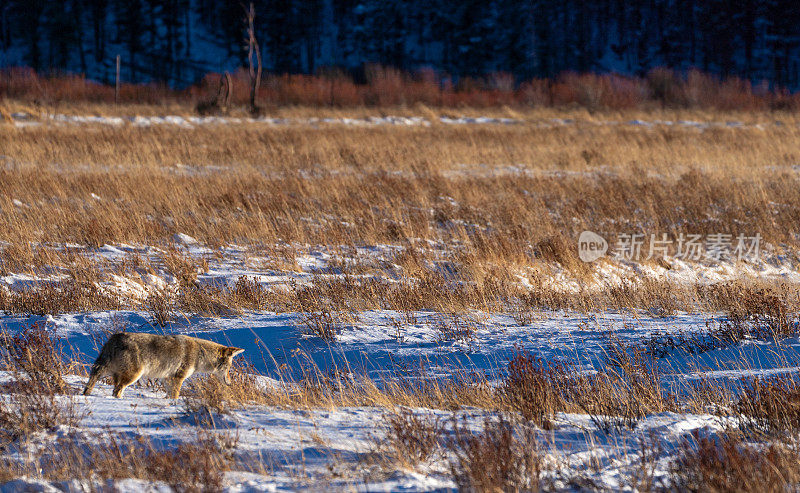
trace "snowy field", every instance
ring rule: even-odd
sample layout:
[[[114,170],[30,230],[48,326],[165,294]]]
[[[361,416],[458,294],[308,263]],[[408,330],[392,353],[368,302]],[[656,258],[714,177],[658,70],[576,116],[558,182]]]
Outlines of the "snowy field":
[[[451,491],[454,487],[446,457],[438,457],[416,470],[399,470],[375,474],[367,458],[379,449],[381,435],[386,432],[380,425],[388,410],[375,407],[341,407],[334,409],[291,410],[272,407],[248,406],[216,420],[213,426],[216,433],[235,439],[238,461],[256,467],[258,471],[230,471],[225,474],[225,491],[317,491],[321,489],[369,491]],[[656,476],[665,473],[670,457],[682,440],[690,439],[694,432],[713,434],[726,426],[725,420],[715,416],[665,413],[644,418],[634,429],[607,434],[599,430],[587,415],[561,414],[554,419],[554,429],[538,433],[538,439],[548,447],[548,462],[585,470],[585,476],[601,488],[618,489],[629,487],[627,475],[639,465],[642,439],[657,440],[665,449],[654,465]],[[100,386],[96,396],[74,398],[78,407],[88,413],[78,428],[59,428],[32,440],[28,447],[40,446],[54,439],[64,439],[90,445],[110,430],[129,437],[145,437],[164,447],[197,439],[197,425],[193,418],[187,417],[181,405],[156,392],[136,388],[124,399],[112,399],[109,386]],[[454,419],[477,432],[490,413],[478,410],[446,411],[419,408],[411,411],[418,416],[450,422]],[[5,484],[3,491],[80,490],[88,486],[77,481],[49,482],[22,479]],[[132,479],[115,482],[112,487],[120,491],[138,491],[159,486]],[[564,487],[568,483],[555,471],[549,479],[554,485]],[[452,431],[446,424],[442,439],[447,440]],[[83,382],[77,379],[70,379],[77,390]],[[25,450],[9,452],[21,455]]]
[[[428,311],[406,313],[389,310],[361,310],[352,320],[337,325],[335,341],[325,341],[308,330],[301,312],[244,311],[220,316],[177,315],[164,326],[156,325],[149,311],[121,309],[41,316],[7,314],[0,322],[5,332],[18,333],[32,326],[46,327],[65,344],[64,352],[76,361],[90,364],[110,329],[187,334],[246,349],[242,359],[266,389],[286,391],[310,372],[365,376],[380,386],[396,380],[444,380],[469,374],[491,386],[501,386],[510,360],[523,351],[552,362],[570,362],[579,373],[602,371],[609,363],[609,341],[619,341],[625,347],[645,346],[650,342],[703,334],[725,321],[725,314],[679,312],[663,316],[640,311],[581,313],[562,310],[536,310],[524,321],[510,314],[473,311],[461,317],[469,327],[469,336],[445,338],[440,325],[454,320],[451,315]],[[381,406],[340,406],[304,409],[248,404],[212,416],[212,424],[199,424],[180,401],[167,400],[163,392],[148,385],[132,388],[124,399],[113,399],[110,386],[102,383],[91,396],[60,397],[84,415],[78,424],[41,432],[5,452],[14,461],[51,442],[67,440],[90,447],[112,431],[128,438],[146,438],[155,448],[196,441],[199,429],[235,440],[236,466],[224,474],[225,491],[285,491],[331,489],[370,491],[447,491],[456,487],[451,471],[452,453],[443,449],[415,467],[393,466],[376,469],[373,456],[382,450],[387,417],[399,411]],[[549,428],[535,430],[548,465],[540,480],[554,488],[587,487],[605,489],[635,488],[631,478],[640,473],[645,456],[654,481],[667,481],[669,466],[685,441],[736,427],[736,418],[719,412],[697,413],[662,412],[636,419],[635,424],[604,429],[593,415],[561,412],[554,416]],[[730,387],[751,376],[793,375],[800,367],[800,338],[765,340],[749,339],[699,350],[672,348],[655,360],[661,386],[679,394],[696,382],[717,382]],[[271,291],[311,282],[316,276],[343,277],[337,270],[342,250],[312,248],[295,259],[299,269],[288,273],[259,268],[264,259],[247,255],[243,247],[224,247],[221,255],[186,235],[177,235],[174,245],[191,258],[202,259],[207,266],[198,276],[199,284],[231,286],[244,275]],[[659,273],[677,282],[719,282],[757,273],[765,278],[794,279],[800,274],[773,258],[758,265],[710,265],[684,263],[678,268]],[[98,287],[132,302],[144,300],[154,290],[181,290],[177,279],[165,270],[144,275],[112,276]],[[478,433],[487,419],[498,419],[495,410],[466,407],[457,411],[413,408],[411,414],[442,423],[441,443],[454,439],[453,423]],[[73,252],[114,264],[133,251],[155,260],[165,251],[147,246],[109,245],[94,249],[72,245]],[[20,479],[5,484],[4,491],[86,488],[85,481],[46,481],[39,479]],[[19,290],[55,280],[10,273],[0,278],[0,290]],[[601,271],[606,282],[622,281],[630,266],[608,260]],[[350,251],[351,258],[391,259],[390,245]],[[158,486],[134,479],[113,482],[113,487],[125,492]],[[68,384],[78,393],[85,378],[69,375]],[[562,274],[550,281],[569,291],[571,283]],[[643,439],[658,448],[642,450]]]

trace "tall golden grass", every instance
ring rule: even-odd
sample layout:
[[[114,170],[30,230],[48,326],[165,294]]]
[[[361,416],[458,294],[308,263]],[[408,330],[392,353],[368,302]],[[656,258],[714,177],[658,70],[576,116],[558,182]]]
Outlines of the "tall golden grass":
[[[523,113],[515,125],[434,125],[430,127],[356,127],[336,125],[269,127],[254,123],[195,127],[73,126],[44,125],[24,128],[0,125],[0,234],[0,272],[44,272],[56,267],[71,277],[46,293],[0,293],[0,304],[13,311],[51,313],[94,305],[109,308],[116,304],[96,288],[102,261],[84,258],[77,247],[51,248],[60,245],[96,246],[124,243],[170,246],[176,233],[185,233],[212,247],[236,243],[269,260],[271,270],[296,271],[295,257],[315,244],[343,252],[359,245],[391,244],[399,247],[390,264],[358,257],[335,266],[344,278],[321,278],[290,296],[263,292],[245,280],[231,293],[198,287],[191,277],[208,268],[167,252],[156,265],[133,255],[111,269],[116,272],[165,270],[181,281],[180,310],[213,314],[232,308],[294,309],[319,317],[321,310],[336,311],[385,307],[403,310],[433,309],[456,313],[467,308],[496,309],[517,298],[517,314],[525,319],[527,307],[598,309],[625,306],[654,307],[666,312],[714,301],[696,288],[654,281],[595,292],[562,293],[543,284],[555,263],[577,280],[594,277],[594,270],[577,258],[576,240],[582,230],[596,231],[614,243],[617,234],[757,234],[784,254],[796,251],[800,218],[798,157],[799,119],[791,114],[744,114],[671,111],[593,115],[576,112],[574,124],[541,126],[554,113],[544,110]],[[631,119],[742,121],[750,126],[738,128],[716,127],[610,125],[603,121]],[[367,283],[358,278],[366,272],[386,279]],[[519,275],[527,277],[529,288],[520,289]],[[792,287],[777,288],[794,300]],[[393,284],[395,277],[415,282]]]
[[[96,246],[111,242],[158,242],[170,239],[174,233],[186,233],[212,245],[235,241],[345,245],[424,240],[465,242],[469,253],[524,259],[563,236],[573,245],[575,234],[585,229],[612,234],[619,232],[760,233],[768,242],[793,244],[798,215],[796,152],[800,134],[793,116],[784,125],[741,129],[653,128],[583,123],[541,129],[534,124],[418,128],[264,127],[253,124],[193,128],[79,127],[0,128],[0,147],[4,150],[0,184],[0,230],[6,242],[74,242]]]

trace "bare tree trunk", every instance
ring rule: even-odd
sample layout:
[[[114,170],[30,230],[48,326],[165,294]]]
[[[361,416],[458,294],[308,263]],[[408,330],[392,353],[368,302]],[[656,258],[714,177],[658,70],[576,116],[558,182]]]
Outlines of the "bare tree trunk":
[[[225,76],[226,87],[225,96],[223,100],[223,110],[226,115],[229,109],[233,90],[231,74],[225,70],[224,76]]]
[[[260,86],[262,70],[262,63],[259,44],[256,39],[254,25],[255,12],[254,3],[250,2],[249,9],[246,13],[248,25],[248,51],[249,73],[251,82],[250,103],[250,113],[255,116],[260,114],[261,110],[256,103],[257,93]]]
[[[116,57],[115,83],[115,105],[117,105],[119,101],[120,89],[120,57],[119,53]]]
[[[216,96],[210,100],[201,100],[196,106],[196,111],[201,115],[215,115],[219,114],[228,115],[232,92],[232,80],[230,75],[227,71],[220,75],[219,84]]]

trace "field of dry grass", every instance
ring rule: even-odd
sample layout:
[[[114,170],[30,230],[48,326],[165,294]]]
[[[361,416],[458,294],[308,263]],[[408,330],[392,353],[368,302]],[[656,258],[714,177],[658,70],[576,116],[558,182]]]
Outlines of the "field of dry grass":
[[[384,271],[385,275],[439,280],[428,266],[447,261],[466,294],[440,293],[463,298],[461,305],[491,307],[491,298],[517,296],[515,285],[520,274],[536,287],[554,264],[578,281],[592,276],[593,267],[578,260],[576,242],[580,231],[592,230],[611,240],[621,233],[662,234],[759,234],[774,252],[794,262],[800,216],[798,153],[800,130],[795,114],[691,114],[681,113],[589,115],[574,111],[569,124],[541,124],[553,116],[552,109],[519,114],[515,124],[363,127],[331,124],[268,126],[252,123],[206,125],[193,128],[46,124],[34,127],[0,126],[0,146],[3,150],[0,187],[1,270],[9,273],[61,267],[79,278],[99,269],[77,262],[73,250],[110,244],[171,245],[176,234],[186,234],[215,249],[233,243],[273,259],[273,268],[293,270],[293,256],[319,244],[336,249],[388,244],[400,248],[390,267],[358,258],[339,267],[345,273]],[[738,121],[748,126],[697,127],[660,124],[648,126],[625,123],[641,118],[647,121]],[[379,306],[380,292],[349,297],[373,298],[366,305]],[[680,289],[670,295],[682,306],[688,295]],[[648,291],[672,289],[655,282]]]
[[[332,345],[369,310],[390,310],[398,341],[422,312],[434,312],[436,341],[466,345],[500,313],[527,331],[558,313],[632,312],[659,319],[687,311],[722,315],[693,333],[647,334],[632,344],[608,336],[600,371],[586,372],[577,362],[546,360],[521,349],[492,376],[466,371],[429,379],[410,372],[380,379],[356,371],[315,367],[266,387],[250,366],[238,369],[231,389],[208,377],[189,384],[179,418],[208,433],[238,409],[297,410],[383,409],[380,432],[357,466],[371,480],[390,478],[395,469],[435,472],[465,491],[528,491],[557,488],[601,489],[609,486],[581,470],[600,466],[599,462],[560,463],[554,435],[575,417],[610,442],[666,415],[683,414],[724,423],[715,437],[699,436],[664,455],[662,441],[644,439],[616,485],[639,490],[736,490],[742,477],[755,478],[756,488],[778,489],[800,476],[794,437],[800,428],[794,374],[727,382],[712,378],[689,380],[668,388],[656,361],[680,350],[695,355],[749,343],[798,338],[800,297],[796,276],[800,238],[800,117],[784,112],[728,113],[696,110],[602,111],[508,108],[443,110],[425,106],[345,109],[281,108],[273,116],[289,120],[279,125],[244,119],[188,126],[59,122],[52,115],[190,115],[191,107],[61,105],[43,110],[24,102],[5,101],[6,113],[25,111],[36,125],[0,124],[0,306],[6,317],[58,315],[121,309],[145,313],[152,328],[167,331],[176,319],[198,317],[233,319],[249,312],[295,313],[306,338]],[[65,445],[60,459],[39,452],[27,461],[7,461],[3,481],[25,475],[56,481],[77,477],[83,482],[128,477],[220,490],[226,470],[270,473],[272,465],[232,452],[236,445],[203,434],[167,452],[151,441],[127,441],[110,433]],[[3,446],[21,446],[21,438],[82,422],[63,374],[80,374],[80,363],[65,364],[46,334],[4,335],[4,371],[14,378],[0,404]],[[686,262],[670,257],[630,262],[608,258],[590,264],[579,260],[577,238],[588,229],[614,242],[619,234],[759,234],[764,261]],[[345,119],[389,116],[420,116],[430,125],[344,124]],[[501,121],[455,124],[441,119],[461,116],[507,118]],[[459,420],[464,409],[482,413],[478,425]],[[336,479],[343,462],[335,459],[326,480]],[[95,468],[97,475],[73,476],[68,471]],[[169,466],[177,459],[192,463],[183,471]],[[431,419],[421,408],[451,415]],[[134,458],[123,467],[114,460],[126,454]],[[687,279],[669,273],[702,272]],[[752,443],[771,443],[763,454]],[[349,475],[347,484],[368,480]]]
[[[718,228],[761,232],[772,243],[794,242],[791,226],[797,223],[796,180],[800,132],[795,115],[770,114],[763,127],[698,129],[663,125],[650,128],[622,124],[604,125],[602,116],[577,119],[574,124],[542,127],[536,124],[550,116],[533,113],[515,125],[437,125],[429,128],[306,126],[267,127],[250,124],[205,126],[200,128],[70,127],[52,125],[30,128],[1,127],[0,136],[3,152],[2,179],[3,239],[10,242],[73,242],[98,245],[108,242],[160,242],[181,231],[205,242],[296,242],[312,244],[360,244],[414,239],[463,240],[471,247],[481,243],[497,248],[504,242],[522,254],[531,245],[556,234],[569,238],[584,228],[604,232],[645,230],[703,232]],[[673,120],[693,118],[676,114]]]

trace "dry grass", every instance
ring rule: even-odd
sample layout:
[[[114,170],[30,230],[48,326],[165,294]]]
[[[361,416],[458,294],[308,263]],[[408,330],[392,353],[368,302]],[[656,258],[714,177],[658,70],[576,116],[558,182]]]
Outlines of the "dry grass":
[[[731,402],[731,395],[718,387],[710,389],[700,386],[678,399],[663,390],[646,354],[609,340],[607,366],[595,374],[580,374],[565,365],[547,364],[529,355],[520,353],[509,365],[505,381],[497,387],[474,375],[434,380],[415,378],[379,382],[349,374],[311,371],[301,380],[287,380],[278,385],[263,385],[250,369],[238,368],[230,374],[234,385],[224,386],[215,377],[192,379],[185,390],[184,413],[201,428],[217,429],[216,417],[240,406],[269,405],[300,409],[352,406],[380,406],[388,408],[375,452],[380,456],[376,464],[387,472],[397,468],[416,469],[435,460],[446,459],[459,489],[467,491],[533,491],[547,487],[554,471],[536,434],[539,429],[552,427],[554,415],[559,412],[588,413],[599,430],[609,433],[634,426],[641,417],[666,411],[685,412],[695,410],[699,402],[718,405],[719,410]],[[76,477],[88,483],[129,477],[163,482],[181,491],[214,491],[221,488],[223,471],[258,465],[236,463],[232,452],[234,445],[209,436],[166,450],[147,440],[130,440],[107,434],[90,444],[70,439],[59,446],[59,453],[29,458],[29,463],[9,463],[5,469],[8,479],[25,475],[55,480]],[[55,399],[58,383],[70,368],[46,332],[31,330],[7,345],[10,369],[16,371],[16,380],[0,411],[0,425],[9,440],[19,440],[35,432],[78,423],[74,409]],[[753,476],[763,492],[796,482],[798,458],[792,447],[776,443],[761,450],[728,438],[719,442],[700,439],[682,451],[668,480],[675,489],[730,491],[742,478]],[[798,429],[796,384],[788,377],[754,381],[737,396],[729,410],[720,413],[741,416],[741,430],[761,439],[768,435],[781,437]],[[408,411],[407,407],[444,409],[475,408],[498,412],[497,419],[488,419],[479,432],[456,420],[450,428],[440,419]],[[658,443],[642,442],[642,457],[627,480],[641,490],[656,489],[660,484],[653,475]],[[579,470],[566,468],[557,476],[576,485],[592,486]]]
[[[586,311],[644,309],[661,316],[684,310],[723,311],[729,320],[696,336],[653,337],[640,348],[609,341],[607,368],[595,374],[581,374],[567,364],[546,363],[527,353],[516,356],[499,386],[490,385],[482,375],[456,374],[445,380],[413,374],[378,382],[359,374],[310,368],[304,376],[268,387],[246,371],[232,371],[233,386],[225,387],[214,378],[196,378],[187,385],[184,413],[202,427],[215,427],[216,417],[240,406],[263,405],[300,409],[380,405],[392,413],[406,406],[453,410],[471,407],[503,413],[512,421],[490,422],[477,434],[456,423],[452,442],[443,438],[440,424],[400,411],[387,417],[389,433],[383,445],[402,467],[415,468],[448,447],[457,484],[465,490],[534,490],[541,487],[543,465],[531,427],[552,428],[558,412],[589,414],[597,428],[611,435],[653,413],[708,410],[740,416],[744,429],[771,436],[798,430],[797,387],[791,380],[752,381],[738,394],[713,382],[701,382],[679,397],[664,390],[651,360],[678,350],[701,352],[753,338],[797,336],[798,286],[763,280],[743,280],[710,286],[672,283],[638,276],[611,286],[577,256],[576,238],[583,229],[599,232],[613,243],[617,233],[758,233],[790,261],[797,250],[799,120],[794,113],[736,113],[668,108],[694,105],[689,85],[707,84],[699,77],[684,85],[656,72],[645,81],[577,77],[543,88],[534,83],[520,89],[532,100],[542,97],[563,105],[575,100],[593,111],[465,108],[458,113],[512,116],[522,121],[513,125],[433,125],[429,128],[230,125],[192,128],[119,126],[0,126],[0,275],[25,274],[61,280],[0,291],[0,311],[41,315],[122,307],[148,310],[155,325],[164,326],[183,314],[235,315],[244,310],[299,311],[303,328],[317,337],[333,342],[341,325],[354,324],[360,311],[380,308],[398,311],[398,340],[418,310],[436,311],[433,326],[442,341],[469,342],[482,323],[474,311],[512,313],[519,324],[534,325],[539,309],[570,309]],[[218,488],[221,471],[231,466],[225,448],[201,443],[163,453],[152,444],[116,443],[112,437],[94,450],[76,449],[45,467],[46,477],[67,477],[71,467],[96,468],[98,477],[138,477],[198,487]],[[56,395],[70,392],[61,375],[69,371],[44,336],[29,334],[5,344],[18,381],[0,416],[12,440],[55,425],[74,423]],[[738,444],[732,450],[700,442],[701,458],[686,451],[677,489],[737,484],[718,462],[731,459],[741,475],[753,474],[768,489],[780,483],[766,471],[772,466],[791,475],[790,456],[778,451],[758,463]],[[321,245],[336,256],[324,268],[283,289],[267,288],[245,275],[232,286],[201,285],[197,277],[233,242],[244,247],[263,273],[290,276],[301,270],[298,258]],[[112,274],[132,278],[153,274],[175,282],[140,299],[122,299],[103,288]],[[703,131],[680,126],[599,125],[600,120],[633,120],[741,120],[764,128],[711,128]],[[92,259],[72,242],[89,248],[120,243],[153,245],[159,251],[112,261]],[[278,101],[306,102],[318,81],[289,79],[264,84]],[[711,107],[762,109],[776,102],[729,89]],[[364,116],[380,114],[373,110],[281,108],[276,116]],[[191,235],[213,250],[206,256],[191,256],[173,244],[176,232]],[[388,91],[393,74],[376,74],[374,105],[393,105]],[[641,112],[635,94],[644,86],[667,108]],[[378,259],[353,255],[354,246],[391,245],[395,250]],[[633,481],[642,489],[654,487],[647,456]],[[547,282],[558,273],[576,281],[577,290],[567,292]],[[106,113],[109,108],[65,104],[51,111]],[[441,107],[399,108],[401,114],[441,115]],[[574,117],[572,125],[542,126],[549,118]],[[124,107],[116,111],[164,112],[165,107]],[[192,462],[184,472],[169,468],[181,460]],[[122,454],[134,458],[124,466],[113,465]],[[184,102],[166,108],[187,113]]]
[[[738,299],[736,291],[700,292],[701,288],[639,278],[599,291],[588,288],[604,282],[594,268],[577,259],[576,238],[583,229],[602,233],[613,246],[618,233],[761,234],[765,241],[791,252],[798,246],[794,228],[800,219],[799,176],[794,168],[800,136],[795,115],[653,112],[642,119],[739,119],[766,124],[764,128],[713,128],[705,131],[677,126],[639,127],[595,124],[600,119],[631,119],[636,113],[579,116],[576,124],[543,128],[536,123],[554,114],[541,110],[526,113],[520,125],[439,125],[428,128],[294,127],[264,128],[254,124],[195,128],[79,127],[0,128],[0,143],[5,155],[0,171],[0,228],[3,232],[0,272],[75,275],[73,279],[22,292],[0,290],[0,310],[25,313],[52,313],[114,306],[119,301],[96,289],[97,283],[84,273],[165,271],[177,281],[179,290],[167,299],[153,299],[150,308],[158,325],[167,322],[172,312],[232,315],[243,309],[297,310],[318,314],[378,308],[464,313],[470,309],[509,311],[510,306],[525,319],[536,308],[596,310],[636,307],[663,314],[715,305],[745,319],[748,313],[723,302]],[[175,233],[189,234],[212,248],[238,242],[271,262],[263,267],[289,274],[298,270],[296,256],[311,244],[346,249],[362,245],[390,244],[399,247],[393,260],[330,263],[343,277],[315,276],[311,284],[286,292],[269,292],[244,278],[234,288],[198,286],[197,275],[209,269],[202,259],[190,258],[172,245]],[[88,265],[74,249],[54,250],[51,246],[69,243],[93,246],[118,243],[163,245],[163,251],[153,263],[132,256],[123,266]],[[545,282],[561,270],[578,284],[576,291],[562,292]],[[797,305],[796,292],[763,292],[760,304],[767,307],[776,295],[787,308]],[[793,326],[785,313],[770,313],[761,325],[775,325],[780,333]],[[468,330],[444,331],[443,338],[468,338]],[[311,331],[332,338],[324,322]],[[748,291],[755,300],[761,287]],[[784,120],[777,126],[765,118]]]
[[[370,454],[370,458],[378,463],[382,468],[387,469],[398,467],[409,470],[413,470],[437,457],[441,456],[445,429],[442,419],[437,417],[415,413],[402,407],[399,411],[386,414],[382,420],[387,430],[376,438],[376,446],[374,451]]]
[[[23,383],[14,392],[4,397],[0,405],[0,438],[4,446],[9,442],[16,442],[30,438],[35,433],[54,429],[58,426],[76,427],[82,419],[82,414],[71,399],[59,400],[55,394],[47,394],[39,392],[33,385]]]
[[[800,430],[800,386],[795,378],[791,376],[776,376],[765,379],[754,378],[744,384],[739,396],[732,404],[733,411],[741,418],[741,428],[752,433],[778,437],[790,435]]]
[[[481,433],[475,433],[457,423],[455,427],[455,437],[449,447],[454,456],[451,465],[451,470],[459,491],[482,492],[536,492],[542,489],[542,474],[544,466],[539,444],[535,434],[535,430],[525,426],[515,428],[510,422],[502,417],[498,420],[486,420]]]
[[[211,413],[221,414],[243,405],[257,404],[299,409],[375,406],[398,410],[399,414],[388,421],[390,427],[425,428],[401,410],[405,408],[422,408],[450,410],[477,408],[514,414],[540,427],[550,428],[555,414],[561,412],[589,414],[599,429],[608,433],[621,428],[634,428],[639,419],[651,414],[668,411],[690,411],[692,404],[691,394],[680,401],[661,387],[659,375],[646,355],[620,346],[605,369],[592,374],[581,373],[565,364],[548,364],[526,353],[520,353],[510,362],[501,385],[493,385],[482,375],[471,373],[455,374],[448,378],[427,378],[423,372],[377,381],[363,375],[343,371],[325,372],[311,364],[302,378],[284,377],[279,384],[260,384],[252,374],[240,371],[232,372],[234,384],[229,387],[221,385],[214,377],[194,379],[190,382],[185,393],[188,397],[187,414],[205,416]]]
[[[259,383],[254,368],[237,363],[229,372],[230,385],[226,385],[214,376],[200,376],[189,381],[182,393],[184,397],[184,408],[185,414],[191,417],[199,417],[201,421],[215,414],[225,414],[246,405],[271,403],[268,397],[269,392],[264,385]]]
[[[332,342],[336,340],[337,331],[340,324],[340,316],[336,313],[323,308],[318,311],[304,311],[300,323],[306,332],[311,335],[315,335],[325,341]]]
[[[549,428],[554,414],[558,412],[575,412],[589,414],[597,428],[607,433],[619,428],[634,428],[640,419],[650,414],[668,411],[678,411],[681,407],[677,399],[662,388],[659,375],[649,358],[642,353],[619,346],[610,346],[608,360],[603,370],[590,374],[583,374],[566,364],[545,362],[531,355],[523,353],[517,355],[509,364],[507,377],[500,391],[500,397],[508,409],[519,413],[525,418],[544,428]]]
[[[646,345],[651,354],[658,356],[679,348],[697,353],[735,343],[747,337],[771,339],[796,335],[800,327],[794,315],[800,305],[797,286],[793,283],[768,279],[741,279],[713,285],[674,282],[633,277],[616,286],[596,286],[576,291],[563,290],[557,283],[546,285],[531,273],[527,286],[520,283],[519,272],[530,267],[515,264],[495,265],[495,260],[478,260],[429,252],[420,256],[425,263],[410,272],[398,271],[398,264],[385,262],[360,275],[346,271],[341,276],[329,277],[326,271],[314,274],[303,284],[289,283],[278,288],[267,288],[246,276],[239,277],[231,286],[175,283],[164,287],[151,287],[144,299],[113,292],[103,287],[115,275],[137,279],[137,271],[120,273],[120,267],[112,263],[92,265],[97,280],[90,283],[75,281],[45,282],[11,290],[0,289],[0,310],[10,313],[24,313],[40,315],[120,308],[141,309],[148,312],[153,326],[162,327],[190,315],[233,317],[249,309],[299,313],[298,325],[308,334],[333,342],[342,327],[358,323],[358,311],[388,308],[408,315],[403,323],[415,323],[413,313],[419,311],[437,311],[433,325],[440,341],[462,341],[468,343],[484,323],[475,311],[509,313],[520,325],[531,325],[541,311],[562,309],[584,312],[644,310],[651,316],[668,316],[678,311],[724,312],[728,317],[727,322],[716,325],[700,335],[653,335]],[[442,274],[441,265],[447,263],[449,271]],[[402,251],[395,260],[404,262]],[[168,276],[166,271],[156,271],[157,275]]]
[[[63,377],[75,369],[75,365],[67,360],[60,346],[55,342],[50,333],[40,327],[33,327],[13,335],[2,333],[2,346],[5,352],[1,368],[10,374],[13,380],[3,386],[6,394],[0,401],[0,437],[7,441],[16,441],[28,438],[34,433],[51,429],[59,425],[74,426],[80,422],[81,414],[70,396],[73,392]]]
[[[800,325],[793,315],[797,311],[800,294],[796,285],[777,283],[766,285],[730,282],[717,284],[701,290],[700,294],[706,301],[710,309],[725,312],[729,322],[736,328],[746,327],[748,335],[763,338],[796,336],[800,330]]]
[[[671,477],[671,488],[676,491],[731,492],[781,492],[794,490],[800,482],[800,456],[795,446],[778,443],[756,446],[745,443],[739,436],[723,436],[716,438],[695,436],[694,443],[685,443],[682,456],[675,461]]]
[[[119,308],[120,304],[117,299],[102,292],[95,283],[83,283],[72,279],[61,282],[46,282],[32,289],[16,290],[0,293],[0,311],[12,313],[27,313],[41,316],[92,310],[112,309]]]
[[[259,310],[264,309],[267,305],[268,294],[267,290],[254,279],[243,276],[236,281],[230,294],[234,305],[244,309],[255,310]]]
[[[33,475],[52,480],[65,480],[77,478],[83,481],[85,486],[91,490],[109,488],[107,481],[131,478],[164,483],[175,491],[183,493],[223,491],[223,474],[234,465],[232,450],[236,447],[234,443],[216,436],[199,434],[196,441],[181,443],[167,450],[147,438],[127,438],[109,433],[96,438],[96,443],[84,443],[69,437],[56,445],[57,454],[44,454],[29,465],[35,471]]]
[[[36,325],[15,334],[4,333],[0,335],[0,342],[5,352],[3,364],[3,369],[12,373],[16,378],[17,382],[24,382],[47,394],[64,394],[71,393],[70,388],[63,378],[67,373],[71,373],[78,365],[68,360],[63,352],[63,347],[54,339],[53,334],[41,326]]]
[[[638,232],[645,223],[654,232],[690,231],[699,234],[716,231],[759,232],[771,242],[796,241],[787,232],[799,217],[793,156],[800,132],[790,124],[765,130],[721,129],[701,133],[689,128],[647,129],[585,125],[545,128],[524,124],[518,126],[407,128],[274,128],[266,132],[253,126],[202,128],[99,128],[89,132],[82,128],[54,127],[0,130],[6,165],[2,167],[3,226],[7,240],[18,246],[31,241],[92,244],[171,241],[173,233],[185,233],[213,246],[234,241],[342,245],[404,242],[410,239],[465,242],[468,257],[520,263],[533,257],[558,260],[569,266],[575,237],[584,228],[603,233]],[[596,157],[588,164],[582,153],[588,149]],[[512,165],[523,169],[523,174],[508,169]]]
[[[222,490],[222,475],[232,464],[234,443],[209,435],[199,435],[197,442],[183,443],[167,450],[146,439],[134,439],[109,433],[88,442],[68,436],[43,449],[29,451],[22,461],[3,459],[0,478],[7,480],[25,476],[64,481],[78,478],[90,490],[103,490],[108,487],[106,480],[132,478],[163,482],[175,490],[183,492],[218,491]],[[73,428],[79,425],[84,412],[71,397],[73,392],[63,377],[74,372],[79,365],[69,361],[49,332],[36,327],[14,335],[4,334],[2,340],[5,353],[2,369],[10,373],[12,380],[4,386],[4,394],[0,400],[0,435],[2,448],[12,443],[22,444],[39,432],[47,432],[59,426]],[[246,384],[250,376],[236,372],[231,375],[236,386],[230,398],[237,402],[245,400]]]
[[[132,478],[165,483],[175,491],[185,492],[218,491],[222,489],[223,472],[229,469],[234,462],[232,451],[236,444],[222,437],[200,434],[195,442],[182,443],[166,449],[148,439],[119,436],[109,432],[88,441],[69,435],[42,449],[31,449],[20,459],[2,459],[2,479],[8,480],[25,476],[59,481],[77,479],[83,481],[83,487],[93,491],[110,488],[106,480]],[[69,361],[49,332],[36,327],[14,335],[4,334],[2,339],[4,351],[3,370],[10,373],[12,380],[4,386],[4,394],[0,400],[0,435],[2,448],[14,443],[24,448],[25,442],[39,432],[47,432],[59,426],[73,428],[79,425],[84,412],[71,397],[73,391],[63,378],[79,366]],[[247,400],[256,393],[246,384],[254,378],[239,371],[231,373],[235,387],[222,397],[207,397],[215,390],[206,390],[204,400],[222,402],[225,398],[239,403]]]

